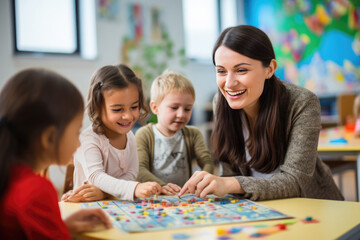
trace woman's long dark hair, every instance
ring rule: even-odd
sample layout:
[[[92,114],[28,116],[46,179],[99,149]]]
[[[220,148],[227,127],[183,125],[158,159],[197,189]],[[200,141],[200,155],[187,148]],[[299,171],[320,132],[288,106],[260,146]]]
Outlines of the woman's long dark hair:
[[[242,109],[232,109],[223,95],[218,90],[218,98],[215,113],[215,125],[211,137],[211,142],[214,158],[220,161],[230,163],[235,170],[239,170],[239,166],[248,166],[262,173],[269,173],[275,170],[284,160],[287,148],[286,130],[287,124],[287,107],[288,99],[285,88],[279,79],[274,75],[270,78],[265,80],[264,89],[262,94],[259,99],[259,112],[254,124],[254,128],[249,128],[249,142],[245,143],[243,133],[242,119],[249,121]],[[272,59],[275,59],[275,54],[270,40],[266,34],[259,29],[248,25],[239,25],[241,26],[231,27],[224,30],[219,37],[213,49],[213,64],[215,65],[215,51],[222,45],[227,47],[247,57],[261,61],[264,67],[268,67]],[[245,150],[246,144],[251,158],[249,162],[246,161],[246,155]]]
[[[21,71],[10,78],[3,88],[0,94],[0,196],[0,200],[5,193],[8,185],[12,165],[19,163],[24,163],[33,166],[39,154],[39,147],[41,135],[45,129],[54,125],[57,131],[56,139],[57,151],[59,141],[66,127],[74,118],[78,114],[84,111],[84,104],[82,95],[72,83],[60,75],[50,70],[33,68]]]

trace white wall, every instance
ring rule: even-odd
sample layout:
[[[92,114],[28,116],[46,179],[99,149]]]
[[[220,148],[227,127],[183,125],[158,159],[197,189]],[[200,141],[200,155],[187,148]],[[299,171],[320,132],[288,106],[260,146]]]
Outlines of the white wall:
[[[120,50],[122,38],[126,32],[125,17],[128,3],[139,3],[144,5],[157,7],[162,10],[169,34],[175,44],[175,48],[178,49],[184,46],[182,12],[182,4],[181,0],[125,0],[119,1],[119,15],[115,21],[97,19],[97,26],[98,59],[91,61],[81,59],[77,57],[53,57],[13,56],[13,49],[12,16],[10,0],[0,1],[0,87],[17,71],[30,67],[45,67],[54,70],[68,78],[79,88],[84,97],[87,95],[89,80],[93,72],[98,68],[104,65],[117,63],[121,62]],[[203,64],[189,62],[183,72],[193,83],[196,91],[197,97],[195,105],[194,118],[194,125],[200,125],[203,119],[202,114],[202,109],[210,97],[208,96],[216,91],[215,72],[211,63]],[[172,62],[169,67],[175,71],[182,69],[177,63]],[[89,123],[86,118],[84,125],[88,125]]]
[[[120,63],[120,50],[122,38],[126,32],[125,19],[127,7],[127,3],[139,3],[144,5],[157,7],[162,10],[168,32],[175,45],[175,50],[184,47],[182,12],[182,4],[181,0],[121,0],[119,7],[120,11],[116,21],[112,21],[97,19],[97,31],[98,59],[91,61],[81,59],[77,57],[43,57],[21,56],[14,56],[13,51],[12,14],[10,0],[1,0],[0,6],[0,89],[15,72],[30,67],[45,67],[54,70],[68,78],[78,87],[85,98],[88,90],[90,77],[96,69],[104,65]],[[203,64],[188,62],[187,66],[183,70],[184,74],[193,82],[196,93],[196,99],[193,116],[194,124],[201,127],[203,121],[203,108],[216,90],[216,84],[214,68],[211,63]],[[182,69],[177,63],[172,63],[169,68],[175,71]],[[84,127],[89,124],[89,120],[85,116]],[[57,181],[62,183],[62,180]]]

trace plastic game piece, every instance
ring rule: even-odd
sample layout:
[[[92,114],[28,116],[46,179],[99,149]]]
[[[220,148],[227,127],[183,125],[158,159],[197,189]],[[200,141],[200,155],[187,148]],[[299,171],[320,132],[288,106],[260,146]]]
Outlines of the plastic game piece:
[[[282,221],[282,224],[291,225],[297,222],[297,220],[295,219],[288,219],[290,220],[286,220]]]
[[[281,230],[285,230],[287,227],[287,225],[283,223],[279,223],[281,224],[278,224],[278,228]]]
[[[226,229],[222,228],[218,228],[216,231],[217,235],[225,235],[227,233]]]
[[[181,233],[177,233],[172,235],[173,239],[186,239],[190,238],[190,235],[185,234]]]
[[[305,216],[305,219],[300,220],[304,223],[318,223],[319,221],[315,219],[314,220],[311,216],[307,216],[306,218]]]
[[[263,236],[263,234],[256,232],[250,235],[250,236],[254,238],[258,238]]]
[[[226,232],[229,233],[234,234],[237,233],[238,233],[243,229],[234,227],[230,229]]]
[[[338,139],[333,139],[328,142],[332,143],[347,143],[347,140],[343,138],[336,138]]]
[[[228,240],[232,238],[228,236],[227,236],[220,236],[216,239],[219,240]]]

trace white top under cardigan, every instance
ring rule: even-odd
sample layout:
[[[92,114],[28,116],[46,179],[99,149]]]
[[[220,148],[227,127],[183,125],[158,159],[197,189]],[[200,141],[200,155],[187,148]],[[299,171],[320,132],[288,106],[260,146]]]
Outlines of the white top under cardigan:
[[[96,186],[103,191],[123,200],[133,200],[135,188],[138,182],[134,181],[138,173],[139,166],[137,154],[136,141],[134,135],[130,130],[127,134],[127,141],[125,149],[119,150],[111,145],[108,138],[104,135],[100,135],[94,132],[91,125],[83,131],[80,136],[81,145],[77,150],[74,156],[74,163],[75,167],[73,180],[75,189],[82,185],[86,181]]]
[[[250,168],[251,172],[253,177],[262,178],[269,178],[275,174],[280,172],[280,168],[278,166],[273,172],[269,173],[268,174],[259,172],[252,168]],[[242,120],[243,124],[242,124],[244,140],[247,143],[248,142],[249,135],[249,131],[247,127],[246,126],[246,121],[243,115],[242,116]],[[251,157],[248,151],[248,148],[246,143],[245,151],[246,151],[246,160],[248,163],[251,159]]]

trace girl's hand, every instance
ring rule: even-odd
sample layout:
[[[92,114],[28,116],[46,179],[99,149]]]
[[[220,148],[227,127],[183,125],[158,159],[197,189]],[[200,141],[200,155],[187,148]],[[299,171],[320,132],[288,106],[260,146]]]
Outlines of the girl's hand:
[[[196,171],[186,183],[185,183],[178,196],[182,196],[186,192],[190,192],[188,193],[194,194],[198,197],[204,198],[209,194],[214,194],[221,197],[228,193],[244,193],[244,192],[235,177],[219,177],[211,174],[205,171]]]
[[[146,183],[141,183],[137,184],[134,192],[134,196],[137,198],[147,198],[151,196],[152,195],[158,195],[160,194],[162,189],[160,185],[158,183],[154,182],[144,182]]]
[[[105,199],[108,195],[95,186],[91,184],[90,184],[86,181],[84,184],[75,190],[72,191],[72,194],[68,195],[64,200],[66,202],[85,202],[96,201],[100,200]]]
[[[111,221],[103,211],[102,209],[98,208],[94,208],[90,209],[82,209],[75,212],[66,218],[64,221],[69,230],[69,232],[73,234],[86,231],[90,231],[101,230],[105,228],[108,229],[112,227]]]
[[[71,190],[70,189],[67,193],[63,194],[62,198],[61,196],[61,201],[66,201],[66,199],[67,199],[71,196],[73,191]]]
[[[359,130],[354,132],[354,135],[356,138],[360,137],[360,131]]]
[[[172,183],[168,183],[168,184],[163,186],[161,191],[163,194],[170,195],[174,195],[180,191],[182,189],[177,185]]]

